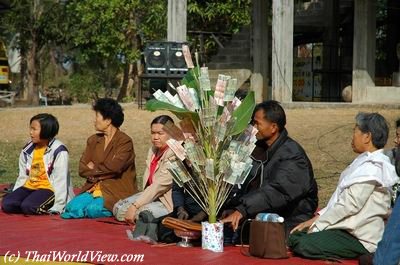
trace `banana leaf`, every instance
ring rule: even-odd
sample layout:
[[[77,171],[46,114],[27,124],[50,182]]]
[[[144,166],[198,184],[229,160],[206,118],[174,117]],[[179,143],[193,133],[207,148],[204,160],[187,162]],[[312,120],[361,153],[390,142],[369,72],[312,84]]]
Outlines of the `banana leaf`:
[[[199,67],[195,67],[195,68],[189,70],[186,74],[182,80],[182,83],[186,85],[188,87],[195,88],[198,92],[199,90],[199,85],[197,80],[198,79],[199,71]],[[195,76],[197,76],[197,79],[196,78]]]
[[[147,101],[145,106],[146,110],[152,111],[163,110],[169,111],[176,115],[179,119],[183,119],[187,117],[191,119],[197,124],[198,120],[199,122],[199,117],[197,113],[189,111],[186,109],[179,108],[175,106],[155,99],[150,99],[152,100]]]
[[[249,91],[249,92],[246,97],[242,102],[240,106],[233,112],[232,117],[236,117],[236,121],[232,129],[229,134],[230,136],[236,135],[240,133],[244,130],[245,130],[249,123],[251,119],[255,106],[255,100],[254,91]]]

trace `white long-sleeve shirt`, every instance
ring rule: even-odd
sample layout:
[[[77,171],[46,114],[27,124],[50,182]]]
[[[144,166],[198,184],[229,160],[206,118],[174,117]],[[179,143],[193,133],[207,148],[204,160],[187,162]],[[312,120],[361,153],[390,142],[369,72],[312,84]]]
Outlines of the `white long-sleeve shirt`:
[[[347,231],[358,239],[368,251],[374,252],[378,243],[382,236],[384,228],[384,223],[383,218],[387,213],[390,206],[390,189],[397,179],[395,171],[388,158],[383,153],[381,149],[371,153],[367,152],[359,155],[341,174],[338,185],[327,206],[318,212],[320,216],[311,227],[311,231],[315,232],[330,229],[342,229]]]

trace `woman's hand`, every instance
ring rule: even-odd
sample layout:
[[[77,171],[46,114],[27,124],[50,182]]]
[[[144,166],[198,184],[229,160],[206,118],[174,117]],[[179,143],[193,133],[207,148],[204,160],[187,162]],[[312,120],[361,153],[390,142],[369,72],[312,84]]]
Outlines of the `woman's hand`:
[[[125,221],[129,223],[135,223],[135,220],[136,212],[138,208],[133,204],[128,208],[127,214],[126,212],[125,217]]]
[[[183,206],[179,206],[177,210],[177,215],[178,219],[183,220],[187,220],[189,218],[189,214],[188,213]]]
[[[303,231],[305,229],[309,229],[312,225],[319,217],[319,215],[317,215],[312,218],[306,221],[301,223],[295,227],[290,231],[290,235],[291,234],[297,231]]]
[[[97,182],[96,178],[93,176],[88,176],[87,179],[90,183],[94,183]]]

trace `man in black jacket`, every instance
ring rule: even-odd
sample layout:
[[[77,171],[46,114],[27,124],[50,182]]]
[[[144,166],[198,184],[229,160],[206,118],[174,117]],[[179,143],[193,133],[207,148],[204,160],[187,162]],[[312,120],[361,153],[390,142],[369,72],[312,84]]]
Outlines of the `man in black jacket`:
[[[270,100],[257,105],[253,114],[253,124],[258,130],[256,147],[252,154],[253,168],[240,190],[236,191],[228,204],[234,209],[230,214],[221,221],[225,223],[231,223],[233,229],[236,230],[242,221],[249,218],[254,218],[259,212],[270,213],[276,213],[285,218],[285,225],[286,231],[289,231],[298,224],[309,219],[313,216],[318,204],[317,189],[317,185],[315,180],[311,163],[302,147],[295,141],[288,136],[288,132],[285,128],[286,122],[286,116],[284,110],[278,102]]]

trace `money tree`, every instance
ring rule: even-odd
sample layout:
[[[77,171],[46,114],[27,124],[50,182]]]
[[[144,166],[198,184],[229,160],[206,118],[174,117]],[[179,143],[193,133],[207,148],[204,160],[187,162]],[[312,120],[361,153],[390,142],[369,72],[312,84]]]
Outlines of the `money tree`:
[[[212,89],[207,67],[194,67],[188,47],[184,44],[183,53],[189,70],[177,87],[170,84],[171,92],[158,90],[153,94],[154,98],[146,102],[146,109],[151,111],[162,110],[172,111],[180,120],[178,126],[172,123],[165,124],[164,128],[171,137],[167,144],[175,152],[175,158],[168,160],[168,167],[176,183],[185,189],[208,215],[210,223],[215,223],[219,211],[228,197],[233,186],[242,184],[251,170],[252,162],[250,156],[255,146],[257,130],[249,124],[255,105],[254,92],[248,92],[245,98],[241,100],[235,96],[237,89],[237,79],[223,74],[218,75],[216,85]]]

